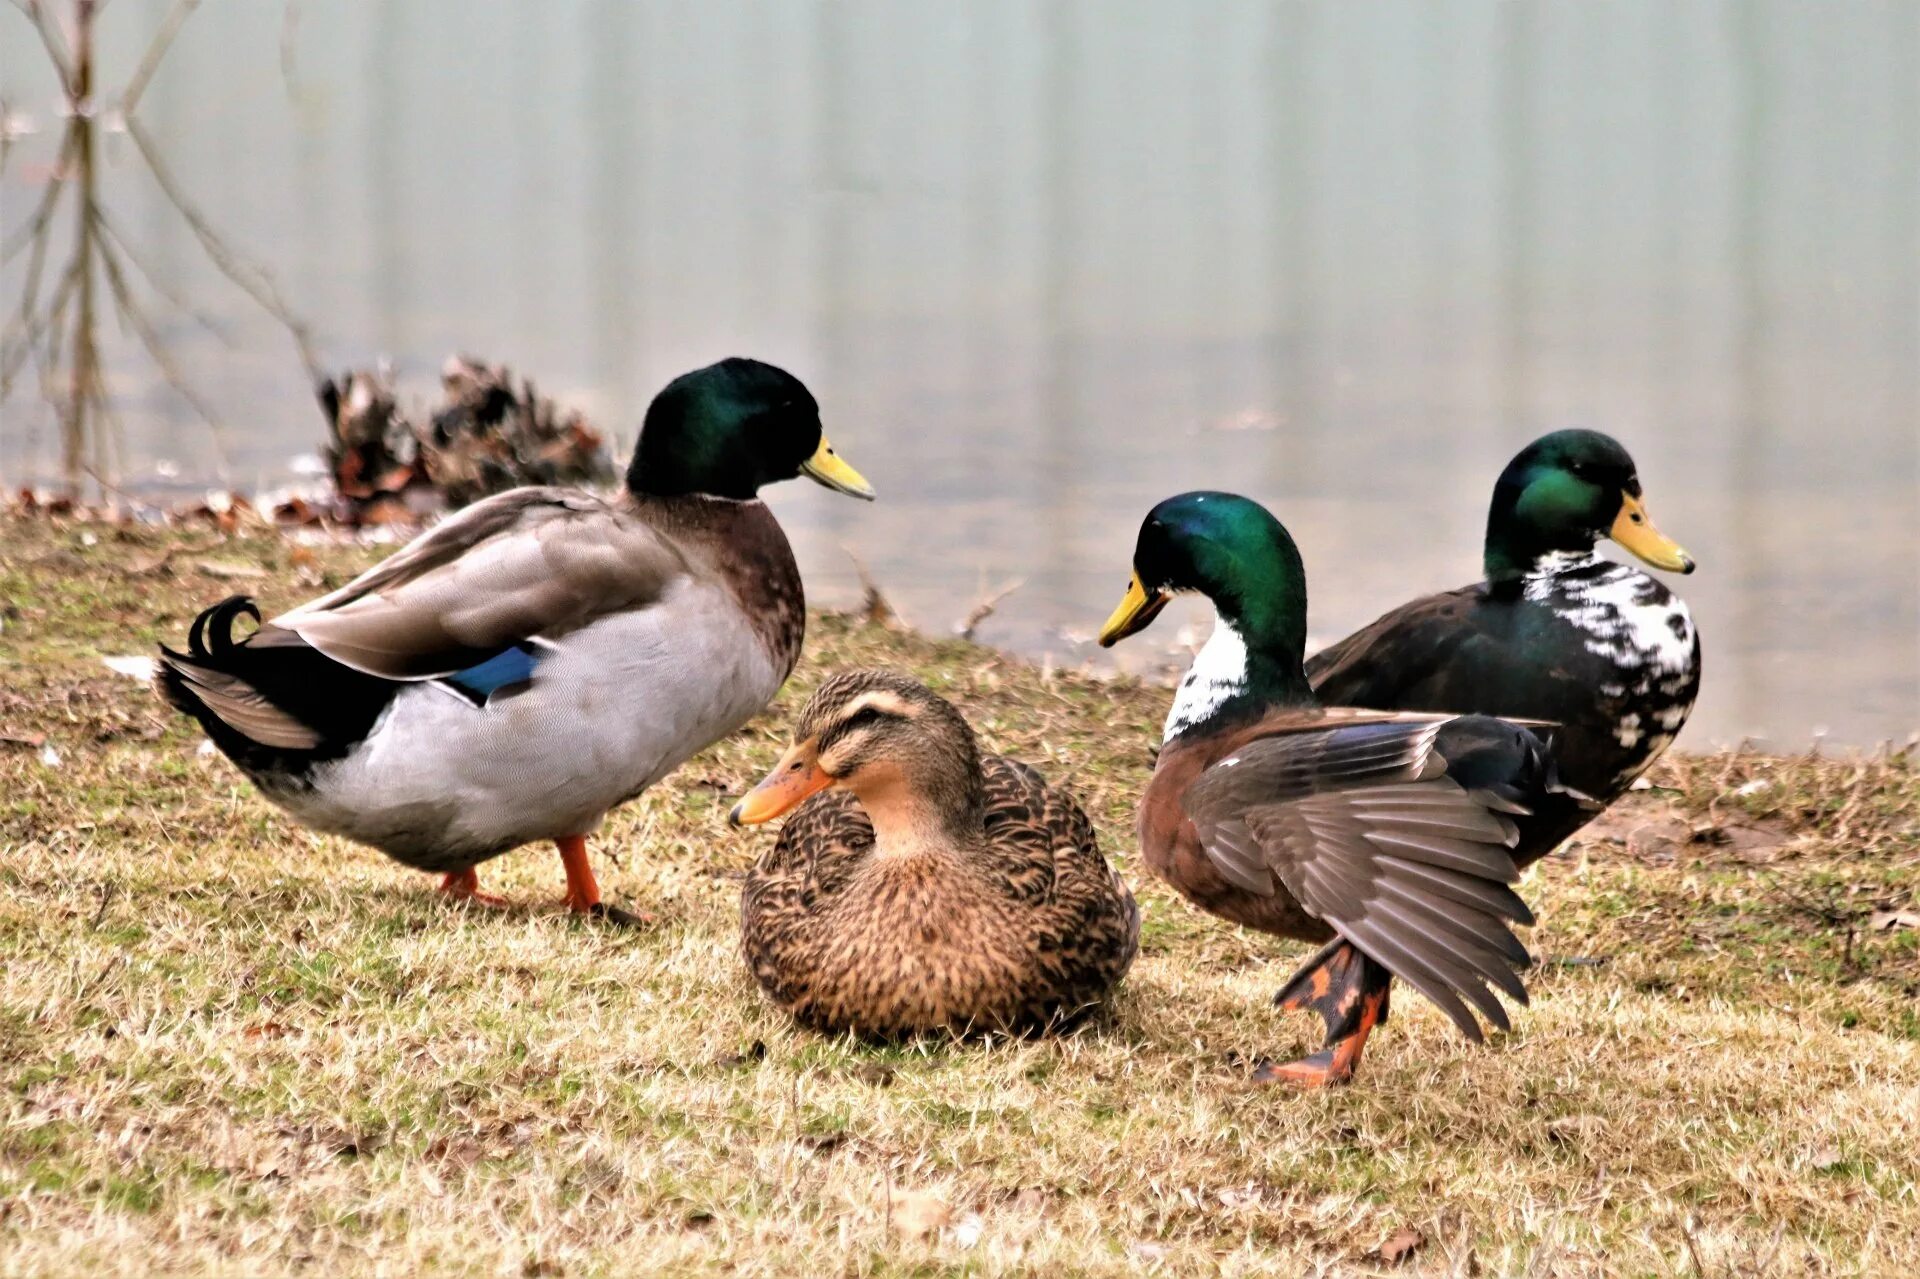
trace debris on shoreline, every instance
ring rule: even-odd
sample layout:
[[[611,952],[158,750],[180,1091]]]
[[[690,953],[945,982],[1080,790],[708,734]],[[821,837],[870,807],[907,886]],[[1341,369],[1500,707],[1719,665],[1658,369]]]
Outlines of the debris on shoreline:
[[[606,437],[577,410],[540,395],[530,379],[516,377],[506,366],[455,354],[442,366],[442,401],[422,421],[400,408],[390,369],[352,370],[321,383],[316,391],[331,432],[324,454],[335,491],[333,518],[352,524],[413,522],[440,509],[457,509],[486,496],[523,485],[609,484],[616,476]]]
[[[442,365],[440,402],[413,407],[402,404],[390,365],[351,370],[321,381],[314,391],[329,428],[315,468],[320,481],[250,497],[224,488],[169,505],[134,496],[95,475],[103,493],[99,502],[83,502],[69,495],[23,487],[4,501],[0,514],[114,524],[210,524],[227,534],[244,525],[356,530],[413,529],[487,496],[523,485],[605,486],[618,478],[607,437],[579,410],[540,394],[531,380],[472,356],[456,353]]]

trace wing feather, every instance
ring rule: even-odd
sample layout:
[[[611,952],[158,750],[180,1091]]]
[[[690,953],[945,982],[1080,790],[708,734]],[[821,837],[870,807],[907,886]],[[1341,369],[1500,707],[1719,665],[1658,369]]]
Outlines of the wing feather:
[[[1532,922],[1532,914],[1510,886],[1520,877],[1511,853],[1518,837],[1514,821],[1542,760],[1538,742],[1522,728],[1476,717],[1431,716],[1343,724],[1335,720],[1276,731],[1243,744],[1200,776],[1188,790],[1185,805],[1210,861],[1232,884],[1269,895],[1282,886],[1305,908],[1441,1008],[1471,1038],[1481,1038],[1474,1012],[1504,1030],[1510,1022],[1495,991],[1524,1003],[1527,995],[1518,973],[1532,961],[1509,925]],[[1449,774],[1448,750],[1474,754],[1472,789]],[[1484,784],[1490,761],[1505,771],[1497,795]]]
[[[273,643],[274,632],[291,633],[336,662],[390,680],[443,677],[485,661],[512,644],[565,633],[604,615],[656,602],[687,565],[677,548],[634,511],[580,492],[551,488],[524,488],[502,493],[467,508],[346,586],[273,619],[255,642]]]

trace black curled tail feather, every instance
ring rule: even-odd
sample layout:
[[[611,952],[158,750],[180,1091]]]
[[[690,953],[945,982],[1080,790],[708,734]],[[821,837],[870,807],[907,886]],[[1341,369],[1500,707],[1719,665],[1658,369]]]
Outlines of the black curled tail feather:
[[[185,653],[161,645],[155,684],[166,702],[197,720],[218,749],[253,773],[296,774],[314,763],[344,755],[361,741],[401,686],[340,665],[303,643],[294,633],[263,626],[271,642],[256,643],[260,630],[236,638],[235,631],[241,617],[263,622],[257,603],[247,595],[233,595],[200,612],[190,626]]]
[[[202,611],[192,624],[189,635],[188,656],[203,661],[219,661],[230,656],[245,640],[235,641],[232,634],[235,621],[241,616],[250,617],[257,626],[262,618],[253,597],[237,593]],[[210,631],[214,639],[210,647],[205,640]]]

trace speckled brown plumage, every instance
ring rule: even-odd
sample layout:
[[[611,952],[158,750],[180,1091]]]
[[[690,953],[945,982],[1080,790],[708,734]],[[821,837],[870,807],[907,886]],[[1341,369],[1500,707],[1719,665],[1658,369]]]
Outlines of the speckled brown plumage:
[[[886,1038],[918,1031],[1025,1032],[1064,1026],[1097,1004],[1127,970],[1137,949],[1139,915],[1132,894],[1100,853],[1091,823],[1076,802],[1023,763],[989,755],[980,760],[986,800],[979,837],[897,856],[875,848],[874,827],[852,794],[825,790],[798,808],[748,877],[743,897],[743,947],[750,967],[769,996],[805,1026]]]

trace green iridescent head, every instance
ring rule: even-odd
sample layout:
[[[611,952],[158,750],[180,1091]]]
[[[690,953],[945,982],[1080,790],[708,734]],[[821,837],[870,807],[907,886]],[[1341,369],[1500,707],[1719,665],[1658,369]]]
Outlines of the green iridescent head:
[[[1201,490],[1166,499],[1150,510],[1139,531],[1127,595],[1100,632],[1099,643],[1106,647],[1148,626],[1176,593],[1203,593],[1215,606],[1222,621],[1239,633],[1251,653],[1259,653],[1298,679],[1305,645],[1307,597],[1304,567],[1295,544],[1283,525],[1259,503],[1235,494]]]
[[[1496,483],[1489,515],[1485,548],[1485,570],[1489,581],[1512,581],[1526,574],[1543,555],[1555,552],[1585,552],[1607,537],[1655,568],[1691,573],[1695,563],[1679,546],[1658,531],[1644,505],[1636,467],[1627,451],[1609,435],[1587,430],[1562,430],[1545,435],[1528,445],[1509,464]]]
[[[858,471],[839,458],[825,438],[816,401],[799,379],[777,367],[751,359],[731,358],[677,377],[657,395],[649,407],[627,476],[627,486],[636,494],[663,496],[694,494],[745,500],[756,496],[761,486],[805,475],[834,490],[871,501],[874,491]]]

